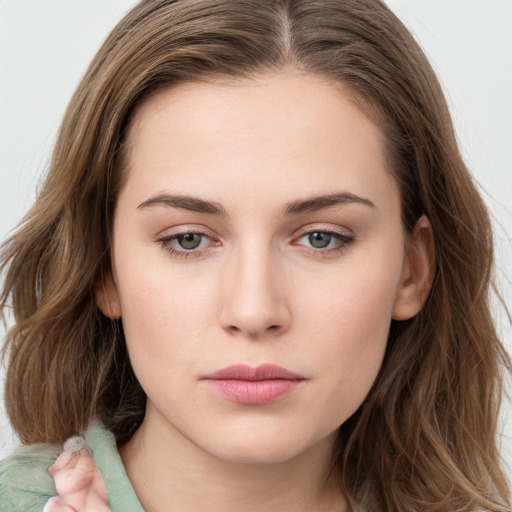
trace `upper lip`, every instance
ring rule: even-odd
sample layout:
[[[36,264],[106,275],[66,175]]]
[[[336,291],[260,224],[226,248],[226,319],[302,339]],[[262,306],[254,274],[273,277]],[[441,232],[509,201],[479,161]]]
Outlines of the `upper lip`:
[[[256,367],[252,367],[244,364],[236,364],[215,371],[204,376],[203,379],[222,380],[237,380],[252,381],[275,380],[279,379],[284,380],[304,380],[304,377],[279,366],[271,364],[263,364]]]

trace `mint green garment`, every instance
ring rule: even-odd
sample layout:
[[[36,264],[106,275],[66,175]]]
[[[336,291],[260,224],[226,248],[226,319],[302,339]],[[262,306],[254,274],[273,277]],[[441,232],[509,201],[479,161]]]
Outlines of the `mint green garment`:
[[[62,451],[62,447],[46,444],[37,444],[18,448],[10,457],[0,461],[0,512],[42,512],[44,506],[49,499],[57,494],[53,479],[46,469],[51,466]],[[94,461],[101,473],[109,499],[110,512],[144,512],[127,476],[118,452],[113,435],[98,422],[93,422],[84,435],[85,440],[93,455]]]

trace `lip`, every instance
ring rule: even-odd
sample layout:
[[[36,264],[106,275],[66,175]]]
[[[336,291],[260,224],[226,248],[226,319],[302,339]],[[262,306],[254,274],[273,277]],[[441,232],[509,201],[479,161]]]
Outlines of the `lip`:
[[[233,402],[250,405],[261,405],[273,402],[291,393],[305,381],[304,377],[279,366],[271,364],[263,364],[257,367],[253,367],[243,364],[237,364],[220,369],[206,375],[202,378],[213,392]]]

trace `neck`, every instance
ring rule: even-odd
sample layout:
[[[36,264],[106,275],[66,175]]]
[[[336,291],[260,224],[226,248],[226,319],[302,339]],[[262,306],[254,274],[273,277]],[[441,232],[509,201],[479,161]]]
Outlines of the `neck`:
[[[276,463],[242,463],[223,460],[203,450],[164,422],[155,420],[153,415],[146,415],[144,422],[131,440],[119,450],[129,478],[146,512],[161,512],[165,510],[179,510],[183,512],[202,510],[229,512],[243,510],[272,512],[285,509],[308,512],[347,512],[349,509],[333,477],[329,475],[330,464],[334,435],[290,460]]]

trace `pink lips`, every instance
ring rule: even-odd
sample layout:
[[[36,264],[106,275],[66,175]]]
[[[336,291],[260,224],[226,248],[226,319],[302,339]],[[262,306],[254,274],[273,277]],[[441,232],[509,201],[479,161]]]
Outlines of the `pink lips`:
[[[223,396],[229,400],[242,404],[253,405],[260,405],[272,402],[290,393],[306,380],[301,376],[275,365],[265,364],[255,367],[240,364],[227,367],[216,371],[203,377],[212,391]]]

